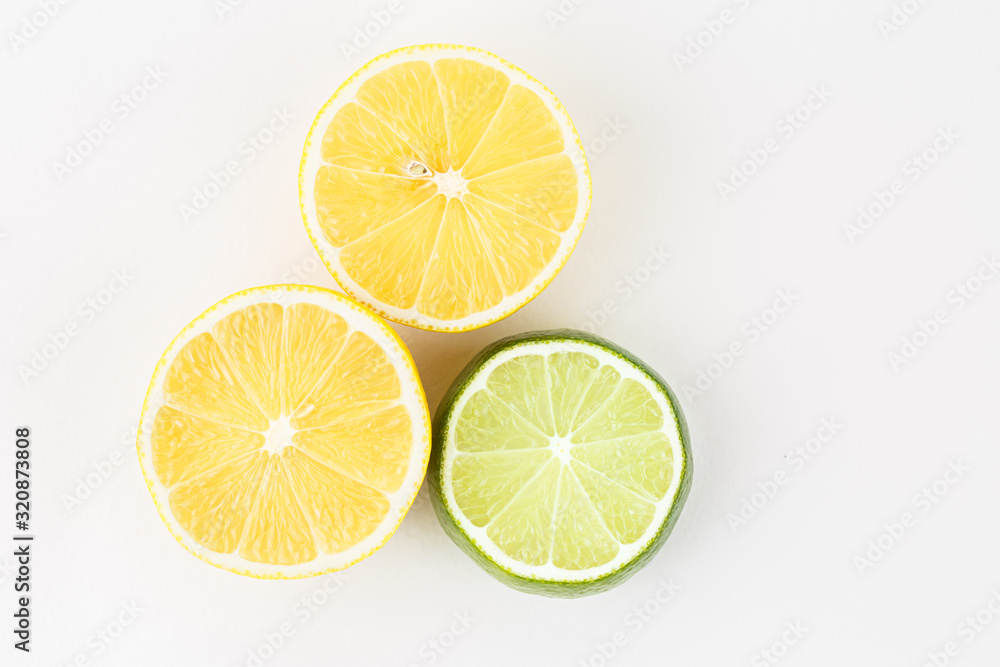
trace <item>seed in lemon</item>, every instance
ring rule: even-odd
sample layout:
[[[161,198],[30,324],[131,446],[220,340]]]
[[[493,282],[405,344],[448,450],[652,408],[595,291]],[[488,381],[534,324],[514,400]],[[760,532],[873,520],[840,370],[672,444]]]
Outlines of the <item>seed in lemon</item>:
[[[679,515],[690,489],[692,467],[687,427],[674,394],[656,373],[629,353],[606,340],[580,332],[561,330],[517,335],[488,346],[466,368],[443,399],[434,422],[434,444],[428,476],[433,504],[440,522],[453,541],[491,575],[515,589],[555,597],[575,597],[605,591],[623,582],[648,563],[662,546]]]
[[[147,485],[166,527],[189,552],[220,568],[260,578],[293,578],[311,576],[345,568],[379,549],[397,528],[422,482],[430,447],[428,407],[411,357],[398,337],[374,314],[339,294],[319,288],[287,285],[248,289],[219,302],[187,326],[172,342],[156,367],[142,411],[137,447]]]
[[[582,145],[568,114],[551,91],[517,67],[486,51],[451,44],[407,47],[375,58],[348,79],[319,112],[306,141],[299,177],[301,209],[310,238],[333,275],[348,293],[389,319],[428,330],[459,331],[477,328],[505,317],[530,301],[551,281],[566,262],[583,229],[590,205],[590,176]]]

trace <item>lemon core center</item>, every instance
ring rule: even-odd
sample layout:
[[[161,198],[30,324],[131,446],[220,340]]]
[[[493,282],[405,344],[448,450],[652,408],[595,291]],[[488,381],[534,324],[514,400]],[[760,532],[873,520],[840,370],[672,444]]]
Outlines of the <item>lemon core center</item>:
[[[450,198],[455,197],[461,198],[467,191],[466,186],[468,181],[461,176],[460,172],[450,168],[447,172],[435,173],[432,179],[437,185],[440,193]]]
[[[280,454],[285,447],[293,446],[292,441],[292,436],[296,433],[296,429],[291,426],[290,421],[290,416],[282,416],[271,422],[268,430],[264,433],[265,439],[265,443],[263,449],[272,454]]]

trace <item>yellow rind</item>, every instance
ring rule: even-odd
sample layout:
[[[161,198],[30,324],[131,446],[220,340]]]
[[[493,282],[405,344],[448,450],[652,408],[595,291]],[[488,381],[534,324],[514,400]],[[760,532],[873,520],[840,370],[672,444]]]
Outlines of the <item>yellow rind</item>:
[[[214,312],[232,301],[253,293],[273,291],[318,293],[330,296],[376,321],[381,328],[388,332],[401,349],[422,406],[424,450],[421,465],[425,474],[431,451],[431,431],[429,410],[424,390],[418,374],[415,362],[405,344],[395,331],[365,306],[335,291],[313,286],[289,284],[276,284],[246,289],[222,299],[193,320],[176,335],[163,353],[155,368],[143,402],[136,442],[137,454],[146,485],[163,523],[177,542],[187,551],[204,562],[223,570],[258,579],[297,579],[323,575],[343,570],[365,559],[383,547],[394,534],[412,505],[423,482],[424,474],[417,480],[408,501],[399,508],[399,517],[395,524],[380,543],[348,563],[341,566],[318,571],[293,574],[276,573],[264,574],[248,569],[233,568],[214,561],[209,557],[192,549],[172,526],[164,507],[154,488],[152,477],[155,473],[146,469],[142,445],[144,438],[143,426],[150,397],[166,367],[166,361],[177,343],[192,329]]]
[[[473,53],[480,53],[496,59],[541,88],[550,95],[558,111],[562,114],[573,134],[573,138],[583,157],[582,166],[586,178],[587,198],[581,222],[575,236],[569,242],[568,251],[558,266],[545,268],[552,273],[522,302],[490,319],[460,327],[430,324],[396,317],[380,309],[377,305],[364,300],[365,306],[385,319],[422,330],[457,333],[478,329],[497,322],[511,315],[530,303],[547,287],[562,270],[579,240],[588,218],[592,200],[592,181],[585,149],[571,118],[559,99],[549,88],[520,68],[499,56],[483,49],[454,44],[443,44],[439,43],[408,46],[379,55],[368,62],[342,83],[335,92],[319,110],[307,134],[300,162],[298,184],[300,211],[309,238],[324,264],[336,282],[350,296],[360,302],[362,298],[351,290],[346,280],[341,277],[324,251],[309,225],[302,184],[305,167],[309,154],[308,150],[314,131],[329,106],[337,101],[342,91],[378,62],[399,55],[420,50],[430,50],[443,48],[464,50]]]

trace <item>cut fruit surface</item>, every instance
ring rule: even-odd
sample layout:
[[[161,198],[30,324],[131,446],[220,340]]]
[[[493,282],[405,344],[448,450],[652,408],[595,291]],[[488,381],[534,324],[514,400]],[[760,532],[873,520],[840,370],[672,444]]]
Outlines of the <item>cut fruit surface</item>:
[[[389,319],[424,329],[460,331],[481,327],[505,317],[531,300],[553,279],[568,258],[583,229],[590,205],[590,174],[580,139],[565,109],[546,87],[513,65],[483,50],[451,45],[428,45],[404,48],[375,58],[348,79],[320,111],[306,141],[299,176],[301,209],[309,235],[327,267],[348,293]]]
[[[605,590],[621,582],[644,565],[661,546],[677,518],[689,491],[692,470],[686,425],[674,395],[659,376],[627,352],[602,339],[579,332],[564,330],[519,335],[490,345],[467,366],[443,400],[434,423],[434,446],[429,472],[435,511],[450,537],[492,575],[519,590],[555,596],[578,596]]]
[[[146,483],[165,524],[177,540],[193,554],[217,567],[260,578],[291,578],[311,576],[347,567],[377,550],[391,536],[411,504],[422,481],[430,448],[430,422],[425,398],[409,352],[391,329],[373,314],[339,294],[319,288],[283,285],[246,290],[219,302],[186,327],[171,344],[156,367],[143,407],[137,446]]]

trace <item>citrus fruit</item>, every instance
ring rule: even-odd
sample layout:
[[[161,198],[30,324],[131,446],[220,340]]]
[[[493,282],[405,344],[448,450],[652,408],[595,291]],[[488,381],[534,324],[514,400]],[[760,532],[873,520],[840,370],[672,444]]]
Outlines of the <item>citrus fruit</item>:
[[[146,482],[160,515],[173,536],[190,552],[217,567],[258,578],[293,578],[311,576],[346,567],[379,549],[397,528],[422,482],[430,447],[430,423],[426,402],[414,364],[403,344],[387,325],[367,310],[335,292],[311,287],[280,285],[252,289],[232,295],[205,311],[176,337],[158,362],[143,405],[137,447]]]
[[[435,510],[448,535],[492,576],[519,590],[556,597],[573,597],[600,592],[617,585],[643,567],[661,547],[677,519],[691,486],[692,466],[686,425],[674,394],[655,372],[611,342],[578,331],[562,330],[518,335],[492,344],[473,359],[448,391],[435,418],[429,478]]]
[[[561,269],[581,234],[590,207],[591,183],[582,145],[570,117],[551,91],[517,67],[488,52],[463,46],[429,45],[400,49],[375,58],[348,79],[318,113],[306,141],[299,174],[300,202],[309,237],[336,280],[349,294],[390,320],[425,329],[460,332],[483,326],[507,316],[535,297]]]

